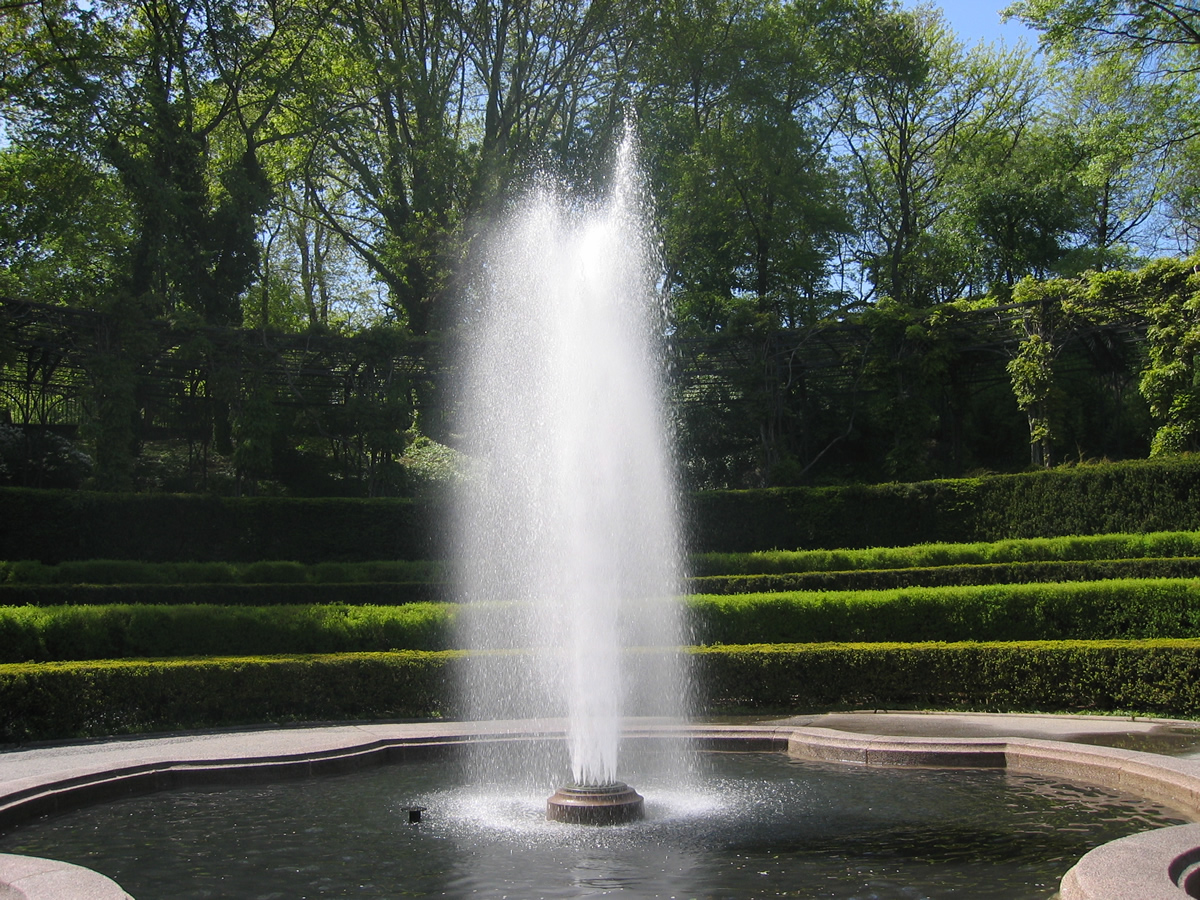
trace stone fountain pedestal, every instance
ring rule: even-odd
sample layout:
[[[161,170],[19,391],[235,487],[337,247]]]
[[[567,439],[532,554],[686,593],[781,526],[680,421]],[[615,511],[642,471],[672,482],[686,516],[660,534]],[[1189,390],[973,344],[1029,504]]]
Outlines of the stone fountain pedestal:
[[[625,783],[616,782],[605,785],[569,785],[561,788],[547,800],[547,820],[576,824],[599,825],[621,824],[641,819],[644,815],[644,798]]]

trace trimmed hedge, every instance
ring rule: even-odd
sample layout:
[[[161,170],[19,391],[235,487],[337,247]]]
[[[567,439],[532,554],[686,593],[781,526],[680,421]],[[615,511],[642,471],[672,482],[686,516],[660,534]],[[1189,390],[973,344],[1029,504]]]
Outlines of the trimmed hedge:
[[[215,562],[147,562],[135,560],[88,559],[49,565],[34,560],[0,561],[0,585],[110,585],[285,584],[364,584],[438,582],[445,578],[444,565],[430,560],[392,560],[346,563],[326,562],[308,565],[293,561],[261,561],[249,563]]]
[[[186,660],[150,660],[0,665],[0,742],[87,737],[160,730],[303,721],[435,717],[453,708],[454,683],[449,667],[460,653],[394,652],[390,653]]]
[[[77,606],[0,608],[0,662],[22,662],[170,657],[216,656],[401,650],[445,650],[451,646],[457,606],[424,603],[398,607],[360,606],[287,606],[239,608],[185,605],[173,606]]]
[[[797,591],[860,591],[908,588],[1041,583],[1129,579],[1200,578],[1200,557],[1183,558],[1048,562],[944,566],[900,569],[857,570],[836,572],[803,572],[791,574],[735,575],[699,577],[688,580],[688,592],[696,594],[734,594]],[[0,599],[5,595],[0,585]]]
[[[992,641],[1176,638],[1200,637],[1200,580],[1167,579],[945,588],[921,588],[887,591],[791,593],[693,596],[687,601],[694,642],[701,644],[790,643],[832,641],[898,641],[959,640]]]
[[[122,494],[13,488],[2,488],[0,494],[0,558],[57,563],[69,560],[104,559],[135,559],[147,561],[219,561],[294,560],[305,563],[437,558],[449,536],[447,511],[443,504],[403,499],[328,498],[222,498],[204,495]]]
[[[685,600],[691,641],[702,644],[813,643],[826,641],[1035,640],[1181,638],[1200,637],[1200,581],[1193,578],[837,592],[806,592],[692,596]],[[352,652],[403,649],[440,650],[453,647],[456,620],[473,612],[471,605],[418,603],[403,606],[289,605],[253,607],[202,605],[88,605],[0,607],[0,662],[10,662],[213,655]]]
[[[694,649],[688,652],[700,702],[709,714],[744,709],[801,711],[837,708],[935,708],[998,711],[1122,711],[1178,717],[1200,716],[1200,640],[751,646]],[[0,743],[160,730],[301,721],[451,716],[460,708],[455,695],[463,665],[504,665],[505,655],[412,652],[259,658],[0,665]]]
[[[897,484],[819,488],[781,488],[746,491],[704,492],[691,497],[689,531],[693,552],[747,552],[769,548],[842,548],[897,547],[927,543],[1096,534],[1200,530],[1200,459],[1179,458],[1057,469],[1016,475]]]
[[[365,584],[130,584],[122,585],[0,584],[0,606],[108,605],[115,604],[146,605],[175,605],[270,606],[291,604],[400,605],[425,602],[445,602],[448,592],[445,585],[426,583],[395,583]]]
[[[1016,712],[1123,712],[1178,717],[1200,716],[1200,640],[1156,640],[1152,641],[1117,641],[816,645],[765,645],[695,649],[694,653],[697,693],[710,713],[745,709],[801,711],[846,708],[928,708]]]
[[[820,488],[793,488],[699,493],[690,497],[687,533],[694,552],[743,552],[772,548],[892,547],[946,541],[989,541],[1027,537],[1200,530],[1200,459],[1180,458],[1058,469],[1017,475],[899,484]],[[0,488],[0,558],[56,562],[79,559],[138,559],[148,561],[242,561],[291,559],[303,562],[441,558],[448,544],[450,515],[445,504],[401,499],[222,498],[194,495],[143,495]]]
[[[1158,558],[1200,557],[1200,532],[1156,532],[1145,534],[1115,534],[1003,540],[979,543],[943,543],[898,547],[876,547],[861,549],[755,551],[746,553],[707,553],[694,555],[689,562],[695,576],[804,573],[1048,562],[1105,561]]]

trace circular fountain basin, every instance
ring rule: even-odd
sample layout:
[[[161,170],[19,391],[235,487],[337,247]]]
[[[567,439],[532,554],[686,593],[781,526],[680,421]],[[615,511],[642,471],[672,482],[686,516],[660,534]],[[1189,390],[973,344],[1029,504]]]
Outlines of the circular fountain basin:
[[[547,820],[565,823],[589,825],[608,825],[628,823],[644,818],[644,798],[622,781],[601,785],[570,785],[559,788],[547,801]]]
[[[109,744],[44,748],[0,754],[0,827],[8,830],[39,815],[89,803],[101,803],[133,793],[225,783],[269,782],[294,776],[340,773],[370,762],[436,760],[434,770],[444,769],[447,752],[479,739],[546,737],[558,734],[555,726],[532,726],[528,723],[432,723],[286,730],[120,741]],[[865,764],[833,769],[854,774],[892,766],[981,765],[1003,781],[1011,774],[1034,773],[1050,784],[1106,785],[1158,799],[1194,818],[1200,811],[1200,762],[1153,754],[1032,739],[908,739],[813,728],[724,726],[680,729],[639,727],[642,736],[687,736],[693,745],[711,750],[770,750],[763,759],[808,759]],[[528,811],[488,826],[496,854],[521,862],[520,851],[528,841],[566,848],[573,854],[601,839],[581,837],[586,832],[614,845],[617,860],[649,851],[664,831],[718,828],[724,808],[741,808],[728,785],[709,794],[719,799],[708,814],[694,819],[664,803],[664,782],[638,776],[650,808],[646,821],[598,831],[545,822],[544,800],[528,799]],[[1093,869],[1063,880],[1064,899],[1167,898],[1185,899],[1183,865],[1196,857],[1193,826],[1176,826],[1137,835],[1137,853],[1144,865],[1123,873],[1118,866],[1094,878],[1095,863],[1105,866],[1103,848],[1087,855]],[[431,807],[423,825],[401,825],[396,833],[406,840],[427,840],[447,845],[449,809],[444,798],[391,797],[397,821],[404,803],[421,802]],[[470,848],[478,841],[480,823],[495,821],[490,813],[481,819],[464,818],[463,846]],[[832,838],[824,854],[837,855],[841,833],[825,827]],[[292,781],[302,795],[327,781]],[[776,884],[777,872],[762,865],[761,884]],[[353,815],[342,827],[357,841],[357,821]],[[866,844],[869,857],[888,843],[874,838]],[[616,872],[606,889],[618,890],[626,873]],[[765,829],[766,841],[779,839],[778,822]],[[0,896],[5,896],[6,871],[0,859]],[[153,900],[154,894],[131,891],[138,900]],[[784,800],[776,807],[801,806],[797,800]],[[381,800],[377,786],[363,796]],[[757,784],[760,776],[751,774],[744,783]],[[954,785],[958,776],[939,776]],[[694,858],[708,859],[705,847]],[[975,850],[966,850],[965,868]],[[418,855],[418,865],[434,865]],[[419,765],[395,770],[417,772]],[[876,793],[896,793],[890,786]]]

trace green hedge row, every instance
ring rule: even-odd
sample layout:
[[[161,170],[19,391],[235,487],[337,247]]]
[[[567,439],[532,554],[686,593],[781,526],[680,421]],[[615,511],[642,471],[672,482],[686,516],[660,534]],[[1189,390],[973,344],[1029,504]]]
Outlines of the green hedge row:
[[[1191,578],[1074,583],[903,589],[887,591],[813,592],[691,596],[685,600],[691,641],[697,644],[807,643],[857,641],[1138,639],[1200,637],[1200,582]],[[471,614],[472,606],[417,603],[404,606],[294,605],[251,607],[196,605],[144,605],[0,607],[0,662],[283,653],[371,651],[398,649],[442,650],[453,647],[455,621]]]
[[[687,543],[693,552],[745,552],[770,548],[894,547],[946,541],[991,541],[1015,538],[1164,531],[1200,531],[1200,459],[1180,458],[1058,469],[1027,474],[905,484],[699,493],[687,503]],[[47,563],[84,559],[137,559],[149,561],[245,561],[285,559],[307,562],[442,558],[452,531],[446,504],[408,500],[337,498],[222,498],[193,495],[130,495],[0,488],[0,558],[36,560]]]
[[[1200,459],[1182,458],[1057,469],[1025,474],[903,484],[817,488],[787,488],[699,493],[690,499],[690,544],[693,552],[748,552],[770,548],[835,548],[896,547],[927,543],[1096,534],[1200,530]]]
[[[188,605],[172,606],[113,605],[109,606],[0,607],[0,662],[124,659],[138,657],[188,657],[396,650],[400,649],[443,650],[451,647],[456,605],[420,603],[399,607],[329,605],[325,606],[223,607]]]
[[[264,606],[286,604],[400,605],[421,602],[440,602],[449,599],[445,585],[421,582],[404,584],[286,584],[76,585],[56,585],[0,584],[0,606],[106,605],[111,604],[166,605],[196,604],[235,606]]]
[[[1124,579],[1200,578],[1200,557],[1187,558],[1003,564],[836,572],[816,572],[776,575],[714,576],[689,579],[685,589],[692,594],[733,594],[810,591],[868,591],[920,587],[992,585]],[[455,599],[449,584],[429,582],[397,583],[348,583],[248,584],[24,584],[0,583],[0,606],[115,605],[173,605],[256,606],[315,604],[378,605],[401,605],[425,602],[451,602]]]
[[[34,560],[0,561],[0,585],[130,585],[229,584],[329,584],[438,582],[445,578],[444,566],[431,560],[407,560],[356,562],[325,562],[309,565],[293,561],[261,561],[249,563],[217,562],[145,562],[136,560],[88,559],[50,565]]]
[[[68,560],[133,559],[148,561],[221,561],[294,560],[305,563],[439,558],[449,534],[449,516],[443,504],[402,499],[325,498],[224,498],[202,495],[132,494],[5,488],[0,493],[0,558],[56,563]]]
[[[886,591],[697,595],[687,599],[694,643],[701,644],[734,644],[839,641],[914,641],[939,640],[1012,641],[1033,640],[1175,638],[1200,637],[1200,580],[1164,579],[1074,583],[903,589]]]
[[[1122,579],[1200,578],[1200,557],[1181,558],[1011,563],[1005,564],[962,565],[899,569],[856,570],[837,572],[804,572],[789,574],[708,576],[688,579],[688,591],[697,594],[732,594],[793,591],[858,591],[924,587],[1015,584]]]
[[[1045,562],[1103,561],[1181,557],[1200,557],[1200,532],[1155,532],[999,540],[989,542],[920,544],[914,546],[824,550],[780,550],[739,553],[704,553],[693,556],[689,563],[695,576],[807,573]]]
[[[189,660],[119,661],[0,665],[0,742],[8,743],[71,737],[87,737],[160,730],[303,721],[437,717],[453,707],[454,682],[449,669],[458,653],[394,652],[390,653]]]
[[[1151,641],[1115,641],[819,645],[765,645],[700,649],[696,651],[697,693],[710,712],[727,712],[739,709],[820,710],[842,708],[929,708],[986,711],[1115,712],[1191,717],[1200,716],[1200,640],[1155,640]]]
[[[1200,640],[1157,641],[751,646],[698,649],[689,654],[699,701],[709,714],[743,709],[820,710],[835,708],[944,708],[1001,711],[1120,711],[1180,717],[1200,715]],[[0,665],[0,743],[163,730],[277,722],[452,716],[461,712],[456,693],[464,665],[505,665],[504,656],[402,652],[259,658]]]

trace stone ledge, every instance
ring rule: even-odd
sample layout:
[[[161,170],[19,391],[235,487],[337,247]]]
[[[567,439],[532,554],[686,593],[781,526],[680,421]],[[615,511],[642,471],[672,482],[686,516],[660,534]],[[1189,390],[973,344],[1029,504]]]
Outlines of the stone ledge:
[[[54,860],[0,853],[0,900],[133,900],[115,881],[89,869]]]
[[[1193,858],[1200,841],[1200,825],[1193,824],[1160,829],[1137,834],[1102,845],[1087,853],[1062,879],[1060,900],[1185,900],[1196,895],[1187,892],[1175,879],[1185,876],[1187,867],[1176,863]]]

